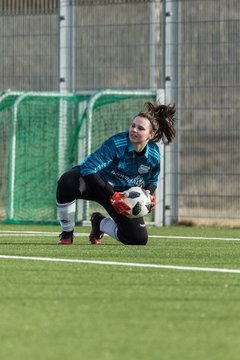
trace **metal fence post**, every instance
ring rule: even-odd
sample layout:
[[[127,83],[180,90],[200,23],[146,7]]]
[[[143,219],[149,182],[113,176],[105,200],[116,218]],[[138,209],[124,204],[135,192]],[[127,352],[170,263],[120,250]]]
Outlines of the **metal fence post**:
[[[178,62],[179,58],[178,47],[178,43],[179,29],[178,25],[179,21],[179,2],[173,1],[167,1],[165,0],[163,8],[164,25],[165,29],[164,50],[163,72],[164,76],[164,84],[166,100],[166,104],[171,103],[178,105],[178,91],[179,85]],[[165,146],[165,157],[164,161],[165,167],[165,219],[164,221],[165,225],[170,225],[178,222],[178,217],[178,168],[179,164],[178,157],[178,128],[177,131],[177,135],[172,144]]]
[[[75,16],[73,0],[59,0],[59,13],[58,17],[59,25],[59,54],[58,58],[59,70],[59,92],[72,92],[75,90],[74,81],[75,76],[73,72],[75,68],[74,63],[74,35],[75,29],[74,22]]]

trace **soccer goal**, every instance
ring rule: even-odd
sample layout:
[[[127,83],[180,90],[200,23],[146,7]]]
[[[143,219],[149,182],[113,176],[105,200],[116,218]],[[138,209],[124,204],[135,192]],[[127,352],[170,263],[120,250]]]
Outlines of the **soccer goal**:
[[[0,220],[5,222],[40,223],[57,223],[55,197],[57,180],[62,173],[83,160],[88,154],[96,149],[106,139],[115,133],[128,129],[132,118],[142,109],[144,102],[156,100],[156,91],[147,90],[135,91],[121,90],[106,90],[93,94],[66,94],[50,92],[9,92],[0,96],[0,170]],[[96,209],[97,204],[79,200],[77,210],[77,222],[83,223],[88,222],[90,212]],[[160,224],[159,211],[156,211],[154,219],[151,215],[148,221]],[[159,200],[158,207],[162,207]]]

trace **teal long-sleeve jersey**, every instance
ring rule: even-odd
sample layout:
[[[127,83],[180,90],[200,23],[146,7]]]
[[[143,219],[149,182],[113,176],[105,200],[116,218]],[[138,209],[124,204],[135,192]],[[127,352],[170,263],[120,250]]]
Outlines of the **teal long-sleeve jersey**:
[[[97,174],[104,182],[110,184],[115,191],[124,191],[129,188],[135,186],[145,187],[149,185],[157,186],[158,177],[160,172],[160,153],[159,148],[156,143],[150,142],[147,144],[144,153],[137,154],[129,138],[128,132],[123,132],[115,135],[106,140],[96,151],[88,156],[81,164],[77,165],[80,169],[80,172],[83,177],[92,174]]]

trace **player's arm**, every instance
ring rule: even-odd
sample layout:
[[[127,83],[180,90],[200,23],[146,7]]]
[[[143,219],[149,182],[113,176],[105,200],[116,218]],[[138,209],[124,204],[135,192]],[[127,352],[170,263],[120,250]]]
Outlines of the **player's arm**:
[[[108,139],[94,152],[89,155],[85,159],[82,163],[78,165],[80,169],[81,175],[85,177],[86,176],[88,175],[97,173],[111,164],[117,156],[117,153],[115,145],[113,140],[112,139]]]
[[[93,192],[95,192],[99,193],[99,192],[108,198],[109,198],[114,194],[114,190],[112,186],[108,183],[104,182],[99,176],[97,173],[94,173],[89,175],[83,176],[83,177],[86,183],[90,188]]]
[[[158,179],[160,172],[160,152],[158,147],[155,143],[152,148],[151,146],[151,156],[152,156],[150,160],[150,172],[148,180],[145,184],[144,188],[149,191],[152,196],[153,196],[157,187]]]
[[[102,194],[108,198],[114,194],[113,187],[108,183],[103,180],[98,174],[99,171],[106,167],[115,159],[116,153],[113,144],[108,140],[103,143],[101,147],[87,157],[80,165],[80,171],[87,185],[91,188],[93,192]]]
[[[144,189],[149,191],[152,196],[154,194],[157,187],[158,178],[160,171],[159,165],[156,165],[151,171],[150,177],[148,182],[149,183],[145,184]]]
[[[108,166],[115,158],[117,156],[116,153],[114,144],[108,139],[97,151],[89,156],[85,160],[80,166],[80,170],[83,177],[88,186],[91,188],[93,192],[103,194],[110,202],[114,208],[119,214],[126,215],[130,212],[130,207],[124,202],[124,193],[115,192],[112,186],[101,179],[97,172]]]
[[[109,200],[113,207],[114,207],[115,211],[122,215],[128,215],[130,210],[130,206],[124,201],[124,193],[115,192],[111,185],[107,183],[106,183],[95,173],[96,174],[91,174],[84,177],[84,179],[87,185],[91,188],[93,192],[100,193]]]
[[[152,196],[154,194],[157,187],[157,186],[151,183],[147,185],[144,187],[144,189],[149,191]]]
[[[154,194],[157,187],[158,175],[159,177],[160,172],[160,168],[159,163],[152,169],[151,173],[151,177],[149,183],[144,186],[146,187],[144,187],[150,194],[152,205],[150,212],[155,208],[156,204],[156,198]]]

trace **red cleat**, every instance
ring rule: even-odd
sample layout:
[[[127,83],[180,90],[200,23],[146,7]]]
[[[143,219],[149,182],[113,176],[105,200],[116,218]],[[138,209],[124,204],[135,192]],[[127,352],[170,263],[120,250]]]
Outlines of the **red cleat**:
[[[101,240],[104,234],[100,229],[100,222],[105,218],[101,213],[97,212],[96,212],[92,214],[90,219],[92,227],[91,233],[90,233],[89,237],[89,241],[94,245],[99,245],[101,244]]]
[[[64,231],[59,235],[60,239],[58,243],[60,245],[72,245],[73,241],[73,231],[68,232]]]

